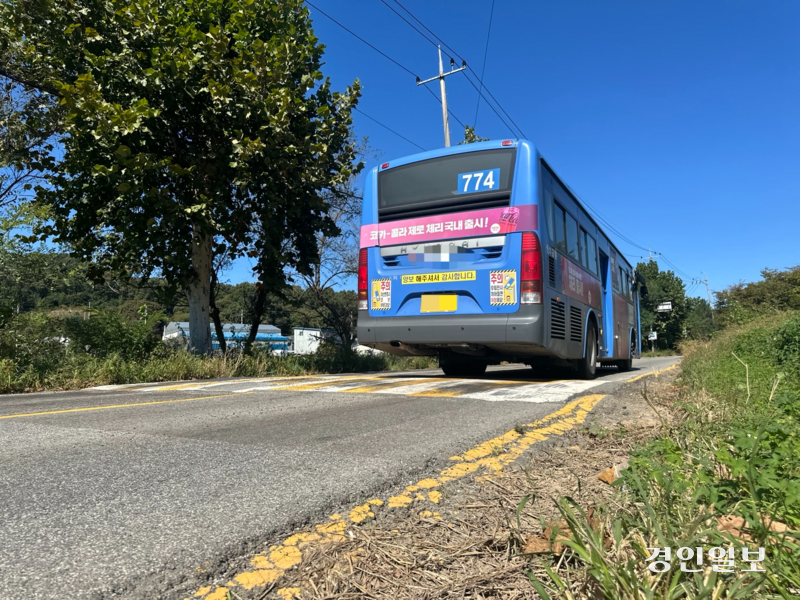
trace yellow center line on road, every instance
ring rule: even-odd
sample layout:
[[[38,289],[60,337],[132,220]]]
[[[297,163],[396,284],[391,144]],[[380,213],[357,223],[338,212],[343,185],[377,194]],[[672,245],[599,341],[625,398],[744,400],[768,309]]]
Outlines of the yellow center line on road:
[[[80,412],[94,411],[152,405],[184,402],[209,399],[238,396],[242,396],[242,393],[236,394],[228,394],[187,398],[131,403],[111,405],[106,405],[56,410],[6,415],[0,415],[0,420],[5,419],[50,415]]]

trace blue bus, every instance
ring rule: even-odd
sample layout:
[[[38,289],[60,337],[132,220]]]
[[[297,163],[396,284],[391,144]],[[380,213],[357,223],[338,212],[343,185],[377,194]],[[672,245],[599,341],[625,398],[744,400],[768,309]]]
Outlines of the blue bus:
[[[401,356],[437,356],[445,375],[457,377],[484,373],[486,366],[504,361],[523,362],[532,366],[572,366],[580,378],[593,379],[598,363],[628,370],[641,351],[639,293],[647,294],[640,276],[531,143],[524,140],[501,140],[457,146],[385,162],[369,172],[364,191],[358,273],[358,339],[361,344]]]

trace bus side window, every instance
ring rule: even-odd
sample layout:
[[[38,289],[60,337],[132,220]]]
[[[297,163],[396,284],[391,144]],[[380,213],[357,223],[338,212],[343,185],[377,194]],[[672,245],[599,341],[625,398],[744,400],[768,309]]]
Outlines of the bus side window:
[[[618,268],[618,288],[620,292],[624,295],[625,291],[624,290],[624,273],[623,269],[620,265]]]
[[[571,215],[566,214],[566,233],[567,249],[568,255],[576,261],[579,261],[578,242],[578,228],[577,223]]]
[[[597,259],[597,254],[596,243],[593,237],[587,234],[588,241],[588,245],[587,249],[588,253],[588,267],[591,272],[595,275],[599,274]]]
[[[545,202],[547,222],[548,232],[548,236],[552,241],[555,237],[554,224],[554,217],[555,207],[552,194],[547,193]]]
[[[579,227],[579,233],[578,237],[579,247],[579,261],[582,267],[587,267],[586,258],[587,235],[585,231],[582,227]]]
[[[614,290],[618,289],[617,275],[617,271],[615,267],[616,262],[613,254],[610,261],[611,262],[610,267],[612,283],[612,286]]]
[[[597,268],[596,242],[583,228],[580,228],[580,250],[581,264],[594,275],[598,275]]]
[[[566,254],[566,242],[564,225],[565,217],[565,212],[557,203],[553,203],[554,208],[555,234],[556,249]]]

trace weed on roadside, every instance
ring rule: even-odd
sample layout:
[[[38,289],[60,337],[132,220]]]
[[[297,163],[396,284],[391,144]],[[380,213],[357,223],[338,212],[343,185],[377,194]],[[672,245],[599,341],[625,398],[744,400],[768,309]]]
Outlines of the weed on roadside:
[[[632,450],[628,467],[616,483],[617,494],[612,504],[601,505],[592,521],[580,504],[565,496],[556,500],[565,533],[558,538],[567,550],[536,575],[531,571],[531,584],[542,598],[792,598],[800,596],[800,446],[800,315],[794,314],[726,331],[710,342],[692,344],[682,364],[680,395],[669,407],[656,406],[645,390],[644,398],[657,413],[669,409],[672,419],[662,419],[662,434]],[[695,574],[680,569],[674,556],[671,568],[662,573],[647,568],[655,548],[699,549],[732,548],[738,556],[741,548],[764,549],[763,572],[741,572],[745,567],[739,559],[733,572],[716,571],[706,562]],[[588,431],[600,440],[607,431]]]
[[[99,312],[89,320],[77,318],[58,319],[37,313],[15,315],[5,321],[0,329],[0,393],[74,389],[98,385],[236,377],[295,376],[312,374],[416,369],[436,367],[435,357],[401,357],[388,354],[360,354],[344,347],[324,346],[315,354],[279,356],[268,351],[257,351],[251,356],[235,353],[219,356],[195,356],[183,350],[166,346],[158,336],[156,324],[161,316],[153,315],[140,321],[128,321],[115,314]]]

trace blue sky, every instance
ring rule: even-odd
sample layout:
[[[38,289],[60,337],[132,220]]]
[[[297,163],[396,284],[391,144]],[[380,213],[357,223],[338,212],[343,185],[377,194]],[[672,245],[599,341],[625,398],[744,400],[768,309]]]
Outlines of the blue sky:
[[[712,290],[757,278],[762,267],[783,268],[800,263],[797,247],[800,203],[800,3],[793,0],[749,2],[728,0],[642,2],[638,0],[496,0],[492,14],[492,0],[400,0],[403,5],[470,64],[476,73],[481,74],[491,12],[492,22],[483,81],[513,120],[571,187],[630,240],[661,253],[684,274],[695,277],[707,274]],[[414,77],[362,43],[312,8],[315,31],[326,48],[324,72],[340,90],[358,77],[364,87],[360,110],[427,150],[443,146],[441,107],[431,94],[415,85]],[[313,4],[425,80],[438,72],[436,49],[379,0],[312,0]],[[494,139],[515,137],[483,100],[476,116],[478,94],[461,73],[446,78],[449,108],[463,123],[476,126],[477,134]],[[381,156],[366,165],[414,153],[420,149],[357,112],[354,127]],[[251,280],[246,263],[239,263],[227,274],[231,281]],[[648,253],[614,236],[621,249],[634,261]],[[451,117],[452,143],[462,139],[461,126]],[[705,294],[705,288],[689,285],[693,295]],[[385,1],[410,19],[393,0]],[[438,82],[429,84],[438,97]]]

